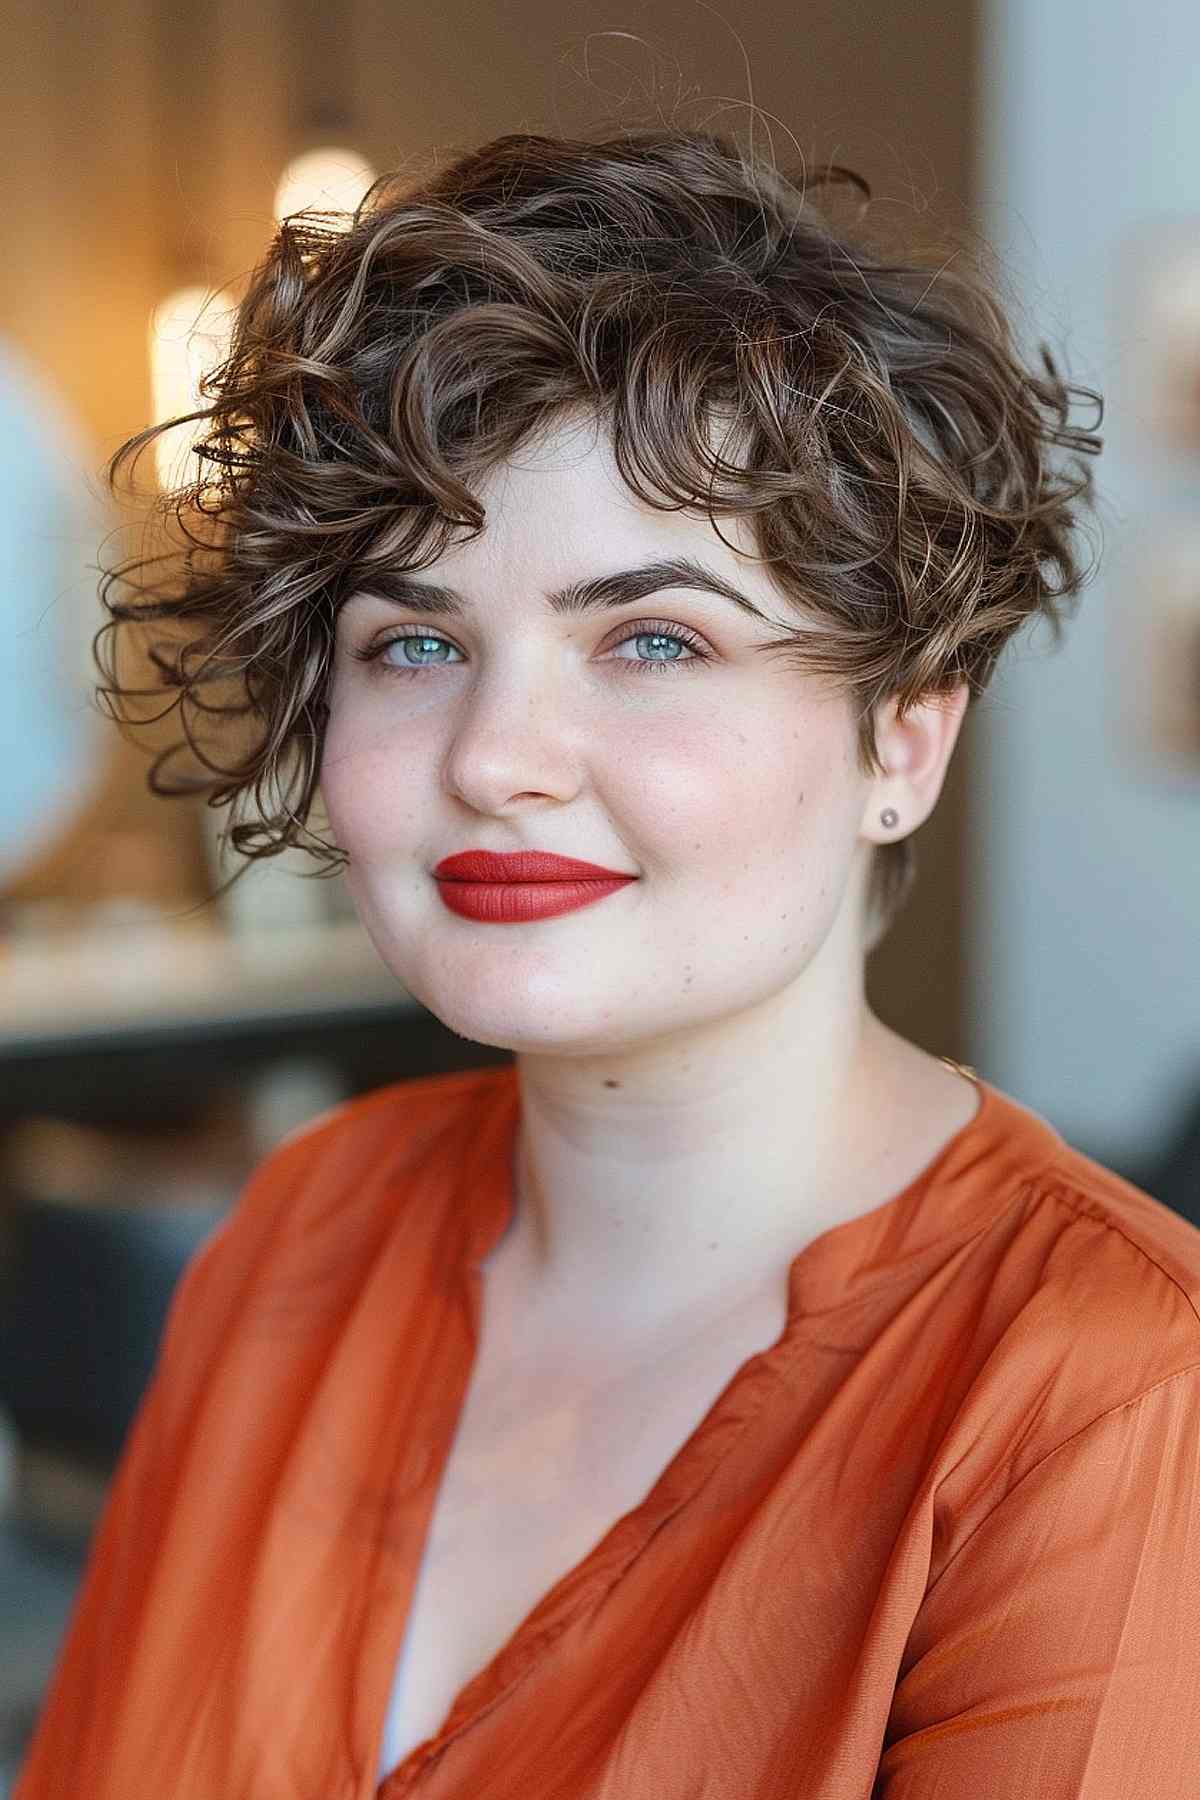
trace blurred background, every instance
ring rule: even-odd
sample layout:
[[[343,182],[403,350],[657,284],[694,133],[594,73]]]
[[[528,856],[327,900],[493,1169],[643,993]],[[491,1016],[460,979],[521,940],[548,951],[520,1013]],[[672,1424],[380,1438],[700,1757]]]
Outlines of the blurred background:
[[[722,0],[520,0],[417,8],[376,0],[214,0],[202,10],[175,0],[4,0],[0,188],[9,237],[0,268],[0,1559],[0,1797],[26,1743],[112,1468],[150,1369],[173,1283],[260,1158],[297,1124],[383,1081],[508,1059],[450,1036],[379,963],[337,878],[306,881],[301,853],[258,865],[225,897],[211,895],[234,866],[217,839],[226,814],[147,792],[150,755],[175,736],[176,716],[134,746],[92,701],[99,549],[142,515],[106,494],[102,466],[126,435],[194,405],[195,381],[220,354],[223,315],[284,213],[355,203],[376,174],[440,159],[517,128],[568,133],[654,111],[745,133],[752,95],[784,160],[793,150],[850,163],[873,183],[876,212],[914,241],[989,245],[1023,339],[1048,339],[1074,379],[1101,389],[1108,404],[1099,474],[1104,558],[1060,649],[1031,637],[1011,646],[988,696],[967,720],[939,807],[922,831],[915,897],[869,964],[869,998],[885,1021],[932,1052],[954,1056],[1047,1118],[1074,1144],[1200,1224],[1200,16],[1192,0],[1055,0]],[[181,428],[143,458],[142,483],[176,479],[190,440]]]

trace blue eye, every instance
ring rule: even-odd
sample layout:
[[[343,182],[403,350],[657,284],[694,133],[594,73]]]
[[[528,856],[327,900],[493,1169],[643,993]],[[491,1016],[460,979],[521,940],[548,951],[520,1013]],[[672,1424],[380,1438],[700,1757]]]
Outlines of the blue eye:
[[[711,653],[702,647],[702,640],[688,628],[664,621],[650,621],[637,624],[613,648],[643,640],[660,648],[670,644],[681,645],[691,653],[688,657],[615,659],[637,673],[681,670],[695,668],[711,660]],[[395,632],[367,648],[350,652],[356,660],[370,663],[382,659],[383,654],[392,644],[413,642],[429,649],[457,649],[449,640],[434,632],[415,629]],[[380,663],[388,676],[413,677],[439,664],[432,661],[427,663]],[[447,666],[443,658],[439,666]]]

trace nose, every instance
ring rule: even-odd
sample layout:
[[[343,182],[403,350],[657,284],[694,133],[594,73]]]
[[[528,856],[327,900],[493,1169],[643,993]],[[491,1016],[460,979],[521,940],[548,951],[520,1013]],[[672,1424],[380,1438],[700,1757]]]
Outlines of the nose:
[[[570,718],[570,707],[541,658],[515,672],[510,668],[483,678],[463,700],[446,753],[445,770],[447,785],[478,811],[495,811],[513,799],[539,796],[567,801],[578,788],[580,779],[581,723]]]

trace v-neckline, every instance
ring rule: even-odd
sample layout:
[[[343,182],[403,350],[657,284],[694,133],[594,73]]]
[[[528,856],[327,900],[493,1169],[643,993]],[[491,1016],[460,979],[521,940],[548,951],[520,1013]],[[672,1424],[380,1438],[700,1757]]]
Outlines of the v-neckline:
[[[805,1343],[808,1319],[854,1305],[893,1274],[891,1266],[876,1267],[872,1255],[904,1221],[907,1254],[918,1254],[961,1229],[971,1229],[1004,1189],[1003,1179],[938,1220],[936,1230],[913,1242],[919,1203],[934,1181],[949,1180],[992,1152],[1014,1167],[1049,1160],[1063,1141],[1045,1119],[997,1090],[967,1067],[942,1058],[972,1081],[980,1094],[977,1110],[903,1189],[861,1214],[828,1228],[806,1243],[788,1265],[786,1322],[776,1340],[738,1365],[706,1411],[639,1502],[615,1520],[576,1564],[553,1583],[492,1657],[460,1688],[437,1731],[417,1743],[371,1790],[374,1800],[402,1800],[427,1764],[503,1699],[589,1603],[598,1602],[615,1586],[653,1537],[703,1486],[754,1420],[792,1355]],[[429,1495],[416,1567],[420,1568],[447,1463],[476,1367],[486,1283],[485,1262],[512,1221],[515,1207],[514,1156],[520,1109],[516,1066],[512,1063],[489,1073],[495,1086],[455,1187],[461,1225],[459,1269],[473,1347],[438,1461],[429,1465]],[[411,1616],[414,1583],[405,1616],[388,1635],[391,1650],[369,1753],[377,1770],[397,1662]],[[842,1289],[832,1307],[828,1295],[839,1283]]]

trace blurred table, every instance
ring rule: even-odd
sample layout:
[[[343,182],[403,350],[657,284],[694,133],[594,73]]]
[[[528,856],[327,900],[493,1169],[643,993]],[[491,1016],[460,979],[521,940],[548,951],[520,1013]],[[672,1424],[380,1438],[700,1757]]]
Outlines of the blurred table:
[[[287,1058],[325,1061],[337,1069],[351,1093],[401,1078],[507,1061],[510,1053],[471,1043],[448,1031],[389,971],[356,920],[234,936],[212,928],[154,923],[0,943],[0,1121],[42,1112],[95,1124],[191,1117],[202,1097],[253,1069]]]

